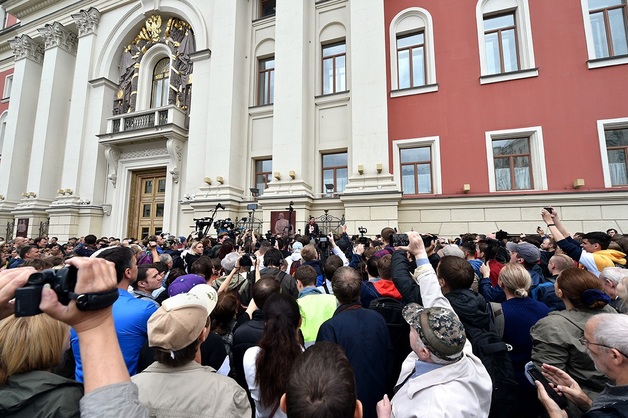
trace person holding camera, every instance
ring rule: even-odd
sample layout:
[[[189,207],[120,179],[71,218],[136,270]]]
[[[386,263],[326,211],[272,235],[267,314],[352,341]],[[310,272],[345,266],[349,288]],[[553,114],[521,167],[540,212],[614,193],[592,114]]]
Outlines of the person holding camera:
[[[129,285],[137,280],[138,269],[136,264],[136,260],[131,249],[123,247],[110,247],[96,255],[96,258],[103,259],[114,263],[118,285],[118,298],[113,305],[114,323],[119,342],[119,347],[122,351],[130,376],[137,372],[138,362],[142,348],[147,340],[147,323],[149,318],[158,308],[157,304],[152,301],[136,298],[128,291]],[[76,363],[76,373],[75,378],[82,383],[84,378],[83,361],[80,348],[80,337],[74,328],[71,332],[71,344]]]
[[[78,269],[76,285],[73,290],[76,295],[82,296],[82,300],[88,301],[87,306],[82,305],[84,310],[79,309],[77,299],[73,299],[66,305],[61,303],[56,292],[48,285],[44,285],[41,291],[41,300],[39,307],[44,313],[55,319],[73,327],[81,342],[80,349],[84,367],[84,389],[85,395],[80,401],[80,416],[84,418],[100,417],[111,418],[123,416],[129,418],[149,417],[147,409],[139,403],[137,387],[132,384],[117,339],[111,306],[89,306],[92,297],[110,293],[116,290],[116,270],[114,264],[103,259],[95,259],[76,257],[66,262]],[[0,272],[0,320],[10,316],[14,310],[13,300],[16,290],[26,285],[30,276],[35,270],[31,268],[22,268]]]

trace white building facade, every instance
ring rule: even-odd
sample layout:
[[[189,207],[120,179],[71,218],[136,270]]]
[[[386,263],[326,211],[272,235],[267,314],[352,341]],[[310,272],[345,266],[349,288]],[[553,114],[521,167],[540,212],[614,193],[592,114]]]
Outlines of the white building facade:
[[[87,234],[137,237],[161,231],[187,235],[196,218],[209,217],[218,203],[226,207],[215,218],[242,219],[251,203],[259,204],[255,215],[267,229],[273,211],[284,211],[291,202],[297,229],[310,217],[326,213],[335,218],[345,217],[354,229],[366,220],[383,226],[396,222],[400,193],[389,170],[383,0],[273,1],[234,0],[230,1],[39,1],[7,0],[1,6],[21,21],[17,28],[5,32],[1,52],[5,67],[15,66],[0,171],[5,181],[0,186],[0,224],[28,219],[28,236],[37,235],[40,223],[48,223],[48,234],[63,238]],[[250,189],[257,188],[261,194],[255,198]]]

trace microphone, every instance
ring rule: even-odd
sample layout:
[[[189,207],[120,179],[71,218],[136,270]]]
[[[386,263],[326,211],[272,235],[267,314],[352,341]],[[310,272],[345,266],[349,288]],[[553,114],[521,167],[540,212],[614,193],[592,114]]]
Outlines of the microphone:
[[[225,207],[220,203],[219,202],[216,206],[216,209],[223,209],[224,211]]]

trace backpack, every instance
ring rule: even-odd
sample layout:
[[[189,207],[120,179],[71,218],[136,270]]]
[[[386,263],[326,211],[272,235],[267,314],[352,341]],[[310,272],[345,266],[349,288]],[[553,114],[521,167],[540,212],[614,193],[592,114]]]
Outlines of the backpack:
[[[491,405],[489,416],[491,418],[501,417],[506,418],[516,416],[515,408],[517,403],[518,387],[509,353],[509,347],[503,341],[493,327],[487,330],[472,326],[472,324],[464,323],[465,329],[472,346],[473,353],[481,360],[491,378],[493,387]]]
[[[493,302],[489,302],[490,308],[491,308],[492,316],[498,336],[503,339],[503,337],[505,326],[505,319],[503,315],[503,311],[501,303]]]
[[[394,353],[393,360],[393,371],[392,375],[394,380],[399,376],[402,364],[404,360],[411,351],[408,335],[409,335],[409,324],[404,320],[402,312],[405,305],[401,301],[388,297],[379,297],[371,301],[369,305],[369,309],[376,311],[383,317],[387,325]],[[394,397],[393,388],[396,381],[392,380],[387,387],[387,393],[389,397]]]
[[[550,308],[550,311],[558,311],[566,309],[564,303],[555,293],[554,283],[552,281],[548,281],[538,285],[530,291],[530,296],[535,300],[539,301],[543,303]]]

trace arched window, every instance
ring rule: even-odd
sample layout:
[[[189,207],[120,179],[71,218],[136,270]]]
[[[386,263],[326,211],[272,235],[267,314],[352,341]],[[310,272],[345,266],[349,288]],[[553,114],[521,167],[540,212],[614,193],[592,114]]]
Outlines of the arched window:
[[[390,29],[391,97],[395,97],[437,91],[438,87],[436,80],[435,51],[432,18],[427,10],[415,6],[402,11],[391,22]]]
[[[169,83],[170,67],[170,59],[166,57],[157,62],[153,71],[153,78],[151,98],[151,108],[166,106],[168,103]]]
[[[538,76],[538,70],[535,65],[528,0],[479,0],[476,7],[476,15],[480,56],[481,76],[480,80],[481,84]]]

